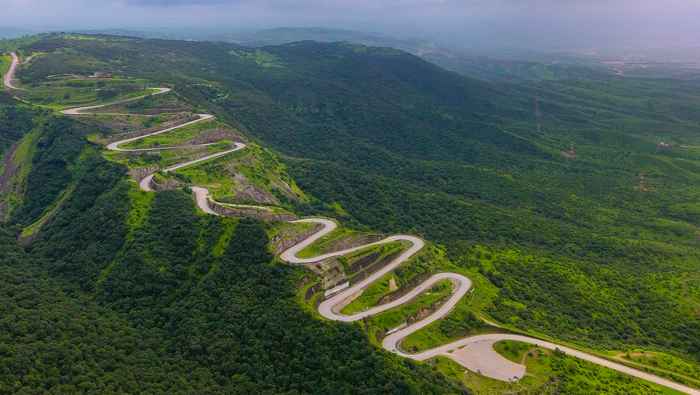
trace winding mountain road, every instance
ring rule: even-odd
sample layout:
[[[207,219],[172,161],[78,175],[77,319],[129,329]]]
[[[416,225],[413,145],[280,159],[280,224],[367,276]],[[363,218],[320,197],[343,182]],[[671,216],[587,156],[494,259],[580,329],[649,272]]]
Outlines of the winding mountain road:
[[[19,59],[15,52],[10,53],[12,60],[11,65],[8,71],[4,77],[4,84],[7,88],[15,90],[19,90],[21,88],[16,87],[11,83],[14,78],[15,72],[17,67],[19,63]]]
[[[156,95],[166,93],[171,91],[171,88],[165,88],[161,87],[159,88],[148,88],[156,91],[156,92],[148,94],[125,100],[98,105],[97,105],[61,110],[60,112],[65,115],[83,115],[82,111],[90,110],[103,107],[110,105],[114,105],[121,104],[133,101],[152,95]],[[126,115],[128,114],[104,113],[102,114],[109,115]],[[208,117],[210,118],[213,116],[209,115]],[[185,125],[180,125],[181,127]]]
[[[106,148],[113,151],[128,152],[153,151],[158,150],[209,146],[217,143],[211,143],[182,146],[167,147],[147,148],[129,149],[119,148],[120,145],[140,139],[165,133],[199,122],[215,118],[209,114],[197,114],[198,119],[193,120],[173,127],[147,134],[134,137],[127,138],[108,144]],[[87,110],[92,110],[115,104],[121,104],[137,100],[150,95],[156,95],[170,92],[171,88],[150,88],[156,91],[154,93],[116,102],[103,104],[62,110],[60,114],[69,115],[85,115],[83,112]],[[206,156],[190,161],[170,166],[159,170],[162,172],[167,172],[202,162],[240,150],[247,146],[242,143],[232,143],[234,148]],[[141,180],[139,184],[142,189],[146,191],[153,191],[150,185],[155,173],[147,176]],[[208,208],[204,211],[211,214],[215,214],[206,204],[206,199],[203,204]],[[114,115],[112,112],[108,114]]]
[[[471,280],[465,276],[455,273],[438,273],[421,283],[407,294],[397,300],[349,315],[334,313],[333,308],[364,289],[408,260],[425,246],[425,242],[418,237],[406,235],[395,235],[376,242],[311,258],[299,258],[297,253],[337,228],[335,221],[322,218],[308,218],[292,222],[317,223],[322,224],[323,228],[306,239],[283,252],[279,257],[290,263],[303,264],[317,262],[327,258],[344,255],[367,247],[395,241],[407,241],[413,245],[390,263],[360,282],[347,288],[321,303],[319,313],[327,319],[347,322],[351,322],[389,310],[411,300],[429,289],[433,284],[448,279],[455,285],[452,295],[446,303],[423,320],[388,335],[381,344],[384,348],[400,356],[417,360],[424,360],[440,355],[452,358],[473,370],[480,370],[479,364],[485,362],[474,359],[465,363],[463,351],[469,351],[469,346],[485,342],[491,343],[502,340],[512,340],[534,343],[539,347],[550,349],[558,348],[570,355],[658,384],[692,395],[700,395],[700,391],[657,376],[574,349],[550,342],[516,334],[487,334],[470,337],[415,354],[410,354],[400,351],[399,345],[405,337],[425,327],[447,315],[472,286]],[[135,151],[167,149],[172,147],[141,149],[121,149],[120,145],[141,138],[163,133],[211,118],[209,114],[199,114],[199,119],[174,127],[142,136],[124,139],[107,145],[107,149],[117,151]],[[174,170],[243,149],[247,145],[236,142],[235,148],[169,167],[160,171]],[[217,215],[206,202],[210,197],[206,187],[191,187],[197,204],[207,214]],[[485,354],[490,366],[509,366],[513,363],[494,352]],[[11,68],[4,80],[6,86],[11,89],[19,89],[11,85],[18,61],[17,55],[12,54],[13,60]],[[107,104],[64,110],[60,112],[66,115],[80,115],[81,111],[103,107]],[[140,181],[141,188],[151,192],[150,184],[153,174]],[[493,373],[492,377],[502,380],[511,377]],[[170,88],[156,88],[158,94],[168,92]]]
[[[408,294],[398,300],[350,315],[344,315],[333,312],[333,307],[370,285],[406,261],[414,254],[421,250],[425,244],[422,239],[412,236],[392,236],[377,242],[312,258],[298,258],[297,253],[320,238],[333,231],[337,226],[332,220],[317,218],[309,218],[293,222],[310,222],[323,224],[324,228],[305,240],[282,253],[280,257],[289,263],[313,263],[330,257],[344,255],[374,245],[400,240],[411,241],[414,245],[384,268],[358,283],[346,289],[322,303],[319,307],[320,314],[328,319],[351,322],[386,311],[408,301],[426,291],[434,284],[447,278],[456,285],[456,289],[445,304],[425,319],[389,335],[382,342],[383,348],[403,357],[421,361],[440,355],[451,358],[451,353],[466,346],[486,341],[493,343],[502,340],[512,340],[533,343],[540,347],[553,350],[557,348],[572,356],[591,362],[692,395],[700,395],[699,390],[599,357],[568,347],[522,335],[508,334],[488,334],[473,336],[415,354],[410,354],[400,351],[398,346],[404,338],[442,318],[450,312],[471,287],[472,283],[470,279],[462,275],[454,273],[439,273],[426,280]],[[511,364],[508,360],[493,351],[487,364],[501,364],[506,367]],[[475,371],[479,369],[479,363],[484,361],[471,361],[472,365],[467,367]],[[503,380],[498,374],[489,376]]]

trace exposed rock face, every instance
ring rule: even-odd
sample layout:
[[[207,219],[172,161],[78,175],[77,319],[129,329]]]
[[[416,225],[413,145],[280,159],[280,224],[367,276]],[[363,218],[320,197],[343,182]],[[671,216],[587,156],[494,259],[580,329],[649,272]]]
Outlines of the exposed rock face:
[[[278,180],[272,180],[272,187],[277,189],[280,191],[290,199],[298,201],[300,197],[284,180],[280,179]]]
[[[234,177],[235,186],[234,190],[236,194],[236,200],[243,202],[247,200],[262,204],[277,206],[280,205],[275,197],[267,191],[256,186],[242,174],[235,172]]]
[[[397,251],[388,255],[383,258],[378,262],[353,276],[350,281],[352,285],[364,279],[368,276],[387,265],[400,255],[402,251]]]
[[[307,266],[318,273],[324,289],[328,289],[345,282],[348,280],[347,276],[336,258],[332,257],[318,262],[307,264]]]
[[[298,219],[294,214],[269,214],[261,210],[247,209],[236,209],[224,206],[210,200],[208,202],[209,207],[215,212],[221,215],[229,217],[251,217],[264,219],[270,221],[274,220],[281,221],[292,221]]]
[[[20,235],[17,240],[19,244],[23,245],[27,245],[37,238],[38,238],[39,234],[39,232],[38,231],[33,234],[28,236],[24,236]]]
[[[393,276],[390,280],[389,285],[390,291],[396,291],[398,288],[396,284],[395,279]]]
[[[139,182],[149,175],[150,175],[156,172],[160,168],[158,165],[154,165],[146,168],[137,168],[131,171],[131,175],[134,180],[138,182]]]
[[[284,231],[272,237],[270,241],[270,245],[274,247],[279,241],[285,238],[302,230],[302,229],[301,225],[297,227],[291,228]]]
[[[306,239],[323,228],[323,225],[318,224],[309,228],[305,231],[301,233],[284,240],[274,247],[274,255],[277,256],[287,249],[293,246]],[[286,237],[298,231],[298,227],[296,230],[290,230],[288,234],[277,239],[277,241]]]
[[[348,269],[348,274],[353,275],[363,270],[368,267],[373,263],[379,258],[381,254],[377,252],[373,252],[365,256],[356,260],[352,263]]]
[[[305,303],[308,304],[310,300],[316,293],[320,291],[320,283],[317,283],[312,286],[308,288],[306,293],[305,296]]]
[[[323,250],[323,253],[328,253],[335,252],[368,244],[379,241],[384,237],[380,235],[369,235],[361,236],[357,237],[352,235],[348,235],[341,238],[331,247]]]
[[[7,152],[3,158],[2,162],[2,166],[4,166],[4,170],[0,177],[0,194],[5,195],[11,192],[12,186],[10,182],[13,175],[15,174],[19,167],[13,165],[13,161],[14,153],[18,147],[20,143],[18,142],[10,147]]]
[[[159,180],[155,177],[153,177],[149,185],[155,191],[169,190],[181,188],[183,185],[179,181],[172,179],[164,181]]]

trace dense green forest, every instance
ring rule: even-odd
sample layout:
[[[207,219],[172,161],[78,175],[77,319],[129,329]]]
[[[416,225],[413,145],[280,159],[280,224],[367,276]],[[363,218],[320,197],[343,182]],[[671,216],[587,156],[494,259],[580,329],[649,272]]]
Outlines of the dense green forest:
[[[2,277],[2,369],[0,373],[0,393],[276,393],[468,393],[442,375],[413,362],[389,356],[370,345],[364,333],[351,326],[318,321],[296,303],[294,288],[302,272],[299,268],[270,264],[266,223],[252,220],[229,220],[196,214],[192,198],[182,191],[163,192],[145,204],[139,226],[128,227],[127,217],[134,208],[122,166],[107,162],[85,144],[84,138],[65,139],[66,151],[47,145],[50,156],[67,158],[72,151],[84,149],[83,170],[74,174],[78,186],[52,221],[43,229],[39,237],[24,250],[17,242],[12,229],[2,230]],[[53,133],[77,135],[82,125],[66,118],[52,118],[44,125],[48,143]],[[226,228],[234,232],[219,254],[213,252]],[[51,196],[52,186],[29,185],[38,196]],[[16,217],[31,216],[33,212],[21,210]],[[43,161],[38,160],[35,169],[43,168]],[[115,269],[105,271],[107,264]]]
[[[498,290],[481,313],[513,328],[599,350],[625,350],[638,347],[663,350],[696,364],[700,362],[700,312],[684,295],[683,280],[698,274],[698,251],[700,151],[683,146],[700,146],[696,82],[622,79],[490,82],[463,77],[398,50],[309,42],[250,49],[227,44],[117,38],[50,36],[26,45],[21,50],[41,54],[19,71],[20,83],[41,90],[46,75],[102,71],[170,86],[193,107],[212,113],[256,143],[276,153],[285,170],[311,200],[279,199],[284,206],[300,215],[327,215],[362,231],[416,234],[443,248],[452,264],[471,270]],[[371,345],[361,326],[317,320],[300,302],[294,291],[305,270],[271,261],[266,231],[276,225],[259,221],[223,219],[197,214],[191,197],[179,190],[144,195],[128,180],[126,167],[106,160],[86,135],[111,132],[17,104],[10,96],[1,95],[0,127],[11,131],[0,138],[2,152],[36,127],[42,128],[20,204],[4,227],[3,319],[8,321],[0,374],[0,391],[54,392],[155,393],[457,393],[470,391],[430,366],[397,358]],[[14,242],[21,230],[46,216],[60,202],[60,208],[24,249]],[[636,188],[640,171],[645,171],[647,191]],[[50,325],[35,326],[38,318],[53,317]],[[42,351],[50,348],[63,359],[51,359]],[[576,153],[561,155],[573,142]]]

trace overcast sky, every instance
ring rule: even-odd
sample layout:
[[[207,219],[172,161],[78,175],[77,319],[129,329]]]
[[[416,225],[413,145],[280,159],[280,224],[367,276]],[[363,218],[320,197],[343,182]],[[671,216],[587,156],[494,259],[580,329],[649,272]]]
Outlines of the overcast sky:
[[[480,42],[514,42],[539,43],[563,41],[572,42],[614,43],[619,42],[700,43],[700,0],[420,0],[338,0],[334,1],[312,0],[203,0],[1,0],[3,21],[0,25],[46,30],[125,28],[190,27],[220,28],[234,31],[276,27],[318,26],[381,32],[405,36],[445,37],[460,40]]]

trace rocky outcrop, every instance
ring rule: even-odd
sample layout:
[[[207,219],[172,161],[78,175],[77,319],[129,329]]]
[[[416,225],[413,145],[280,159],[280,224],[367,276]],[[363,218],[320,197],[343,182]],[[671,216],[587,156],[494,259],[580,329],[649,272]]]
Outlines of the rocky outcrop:
[[[284,239],[302,230],[304,228],[300,226],[297,227],[294,227],[286,230],[272,237],[270,241],[270,245],[274,247],[279,241]]]
[[[322,253],[330,253],[365,245],[376,242],[384,238],[380,235],[367,235],[361,236],[347,235],[334,242],[330,248],[324,248]]]
[[[412,316],[407,317],[406,324],[408,326],[412,325],[430,315],[436,311],[446,303],[450,298],[452,294],[447,294],[442,297],[438,300],[434,302],[426,308],[422,308],[418,313]]]
[[[236,193],[235,200],[242,203],[248,201],[252,201],[261,204],[276,206],[280,205],[276,198],[271,193],[266,190],[256,186],[241,173],[234,173],[234,184],[235,182],[234,192]]]
[[[208,200],[209,207],[215,212],[220,215],[230,217],[239,217],[237,218],[247,217],[258,218],[270,221],[276,220],[277,221],[292,221],[298,219],[294,214],[273,214],[267,213],[261,210],[247,209],[236,209],[224,206],[210,200]]]
[[[347,275],[345,273],[337,258],[333,257],[328,259],[307,265],[319,273],[322,284],[324,289],[329,289],[343,283],[348,281]]]
[[[328,289],[348,281],[347,275],[345,273],[342,266],[340,265],[337,257],[331,257],[326,259],[306,264],[307,267],[317,273],[323,289]]]
[[[12,185],[10,181],[16,172],[19,168],[18,166],[14,166],[13,161],[14,153],[18,147],[20,143],[18,142],[10,147],[4,156],[2,162],[2,166],[4,167],[4,171],[0,176],[0,195],[6,195],[12,191]]]
[[[347,270],[348,275],[353,275],[363,270],[373,264],[382,254],[378,252],[371,252],[371,253],[354,261]]]
[[[400,255],[404,251],[397,251],[388,255],[383,258],[378,262],[353,276],[350,280],[351,285],[356,283],[364,279],[373,273],[389,264]]]
[[[320,291],[320,283],[317,283],[312,286],[308,288],[305,294],[305,303],[308,304],[310,300],[316,293]]]
[[[18,236],[17,242],[22,245],[27,245],[33,241],[38,238],[39,234],[38,230],[37,232],[28,236],[21,236],[23,235]]]
[[[159,165],[154,165],[149,167],[143,168],[137,168],[132,170],[131,173],[132,178],[136,181],[139,182],[145,178],[146,177],[154,173],[160,169]]]
[[[283,240],[275,246],[274,251],[274,255],[277,256],[286,250],[306,239],[323,228],[324,226],[321,224],[316,224],[303,232]],[[293,232],[289,234],[293,234]],[[290,235],[284,236],[286,237]]]
[[[177,180],[172,179],[163,181],[153,177],[149,185],[154,191],[170,190],[175,189],[181,188],[183,185]]]

